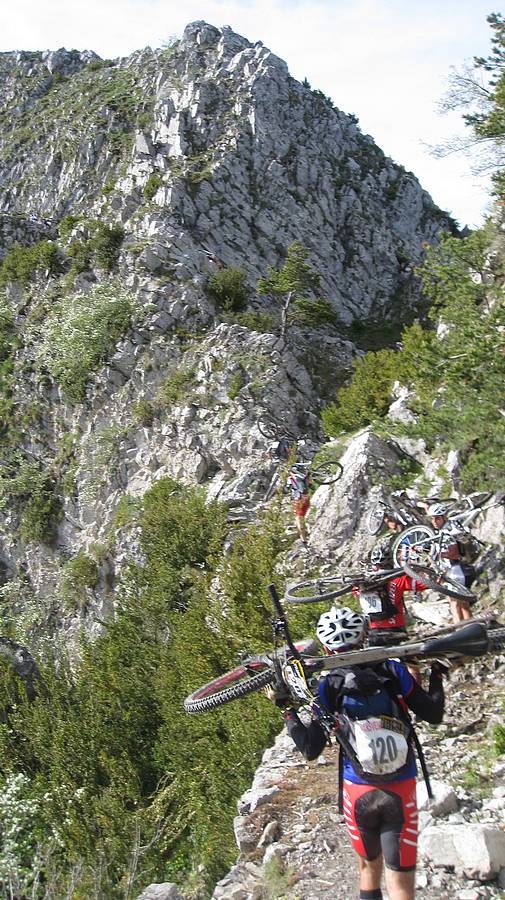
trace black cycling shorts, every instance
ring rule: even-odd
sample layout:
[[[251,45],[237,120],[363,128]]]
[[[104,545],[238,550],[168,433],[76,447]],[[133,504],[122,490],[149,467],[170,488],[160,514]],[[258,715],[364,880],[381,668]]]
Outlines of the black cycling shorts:
[[[406,871],[414,869],[416,865],[418,828],[417,819],[416,778],[410,778],[399,782],[388,783],[381,786],[358,784],[343,779],[343,810],[348,831],[355,851],[366,860],[371,861],[375,859],[382,853],[386,867],[398,871]]]

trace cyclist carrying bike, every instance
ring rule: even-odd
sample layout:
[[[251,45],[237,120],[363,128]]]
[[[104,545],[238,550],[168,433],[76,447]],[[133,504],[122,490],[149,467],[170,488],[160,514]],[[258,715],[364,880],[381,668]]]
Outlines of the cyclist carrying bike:
[[[407,634],[404,596],[406,592],[415,591],[423,591],[427,589],[426,585],[416,581],[409,575],[405,574],[396,577],[381,587],[368,591],[357,585],[352,590],[353,595],[359,600],[362,612],[366,617],[369,623],[368,642],[369,646],[388,646],[399,643],[407,638]],[[393,569],[393,564],[390,541],[386,541],[372,549],[369,557],[374,571]]]
[[[340,744],[342,766],[340,795],[348,832],[359,861],[360,900],[382,900],[381,881],[384,864],[389,900],[414,900],[417,845],[416,765],[413,749],[413,732],[407,708],[420,718],[436,725],[442,721],[444,709],[444,692],[442,682],[442,666],[432,665],[428,692],[417,685],[405,667],[398,661],[390,660],[369,666],[358,665],[332,670],[319,682],[310,725],[303,724],[294,708],[287,706],[289,699],[270,690],[268,695],[280,706],[285,705],[283,716],[289,733],[297,747],[307,760],[313,760],[325,749],[328,734],[322,722],[333,721],[333,732]],[[326,652],[331,655],[361,646],[366,633],[365,617],[345,608],[333,607],[319,618],[316,633]]]
[[[451,578],[462,583],[466,587],[471,587],[476,577],[475,567],[466,564],[462,556],[458,542],[458,537],[460,530],[457,524],[450,521],[447,514],[447,508],[442,504],[433,504],[427,511],[435,530],[439,533],[440,558],[446,561],[447,566],[450,570]],[[472,618],[469,602],[465,600],[450,598],[450,609],[453,622],[455,624]]]
[[[290,469],[287,477],[286,488],[291,494],[296,525],[302,544],[306,547],[308,539],[308,535],[305,518],[310,508],[310,490],[312,482],[309,471],[294,464]]]
[[[281,436],[268,450],[268,456],[277,462],[287,462],[293,449],[293,441],[285,436]]]

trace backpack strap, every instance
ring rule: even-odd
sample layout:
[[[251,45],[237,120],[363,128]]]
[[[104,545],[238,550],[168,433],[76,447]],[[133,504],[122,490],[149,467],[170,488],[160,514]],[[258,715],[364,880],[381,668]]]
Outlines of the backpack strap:
[[[384,686],[392,698],[396,702],[399,709],[401,719],[409,725],[410,733],[424,778],[429,799],[433,799],[433,793],[430,778],[425,756],[420,741],[409,714],[402,703],[400,702],[400,698],[394,689],[394,685],[392,680],[388,679]],[[390,662],[386,661],[383,666],[389,670],[393,679],[397,681],[396,676],[392,670]]]
[[[338,811],[340,815],[343,815],[343,752],[343,748],[339,743],[338,773]]]

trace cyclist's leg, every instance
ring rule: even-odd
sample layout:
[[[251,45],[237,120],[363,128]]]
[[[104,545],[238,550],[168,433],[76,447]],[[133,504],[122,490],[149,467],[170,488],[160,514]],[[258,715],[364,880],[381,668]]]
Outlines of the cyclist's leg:
[[[385,879],[389,900],[413,900],[415,893],[415,870],[409,871],[394,871],[386,867],[385,872]]]
[[[381,832],[381,844],[384,857],[386,886],[390,900],[411,900],[414,896],[416,859],[417,853],[418,820],[415,778],[383,786],[383,793],[384,798],[382,807],[383,821]]]
[[[472,618],[469,602],[461,599],[451,598],[450,601],[450,610],[453,624],[468,620]],[[449,572],[450,576],[454,581],[458,581],[466,586],[466,577],[462,567],[459,563],[451,565]]]
[[[472,616],[469,604],[467,601],[458,599],[450,598],[450,610],[453,624],[457,624],[464,621],[470,620]]]
[[[359,784],[355,784],[344,779],[342,788],[343,794],[343,811],[349,836],[354,850],[358,856],[360,879],[360,895],[381,898],[380,887],[383,868],[383,859],[381,850],[378,818],[373,813],[357,816],[356,807],[362,800],[366,803],[372,800],[371,796],[375,791],[375,786]]]
[[[310,507],[310,496],[306,496],[294,501],[295,522],[301,539],[304,543],[306,543],[308,536],[305,517]]]
[[[367,898],[367,900],[382,900],[383,895],[380,889],[383,869],[383,858],[381,853],[375,860],[370,861],[358,856],[359,873],[360,881],[360,898]]]

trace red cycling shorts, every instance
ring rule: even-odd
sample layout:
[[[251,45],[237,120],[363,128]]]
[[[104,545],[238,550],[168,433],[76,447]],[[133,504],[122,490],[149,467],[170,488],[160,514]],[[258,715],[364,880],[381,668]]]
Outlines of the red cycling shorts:
[[[386,867],[398,871],[410,870],[416,867],[418,829],[417,818],[416,778],[410,778],[403,781],[377,785],[356,784],[346,780],[343,783],[343,809],[347,827],[354,849],[360,856],[369,861],[375,860],[382,852]]]
[[[310,496],[306,495],[297,500],[293,501],[293,508],[295,516],[300,517],[304,517],[307,513],[310,507]]]

